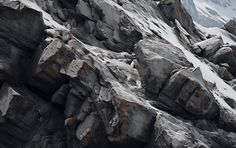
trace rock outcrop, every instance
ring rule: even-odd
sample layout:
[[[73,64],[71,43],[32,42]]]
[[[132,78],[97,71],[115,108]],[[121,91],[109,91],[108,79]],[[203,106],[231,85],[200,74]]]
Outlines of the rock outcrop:
[[[194,30],[194,25],[193,21],[191,17],[185,8],[182,6],[181,1],[182,0],[161,0],[160,2],[160,6],[159,6],[165,16],[171,21],[175,22],[175,19],[177,19],[184,28],[191,34],[193,34]]]
[[[28,68],[33,57],[33,54],[38,46],[41,42],[43,38],[43,31],[45,27],[43,23],[42,15],[38,11],[23,6],[17,5],[17,3],[12,2],[8,7],[0,6],[0,14],[1,12],[0,21],[1,26],[0,31],[0,40],[1,48],[0,46],[1,58],[1,76],[1,80],[8,79],[13,81],[24,81],[26,78],[25,72],[29,70]]]
[[[177,27],[192,41],[187,44],[189,45],[196,40],[201,40],[190,29],[192,20],[182,7],[180,1],[168,1],[171,3],[141,0],[109,0],[81,0],[77,1],[49,0],[44,1],[40,0],[31,1],[25,0],[0,0],[0,70],[0,148],[121,148],[147,148],[212,147],[234,148],[236,144],[235,98],[231,97],[234,92],[232,88],[219,78],[224,91],[230,91],[228,96],[223,94],[221,88],[206,79],[204,71],[195,64],[190,58],[196,58],[191,52],[186,50],[178,38],[181,38],[170,25],[170,21],[179,22]],[[231,62],[235,56],[234,46],[223,47],[222,39],[217,37],[201,43],[196,43],[204,54],[201,58],[207,58],[225,69],[234,74],[234,66]],[[166,7],[178,13],[171,19],[167,14]],[[232,74],[229,84],[235,85]],[[186,26],[185,20],[190,20],[190,26]],[[225,53],[224,49],[230,49],[230,53]]]

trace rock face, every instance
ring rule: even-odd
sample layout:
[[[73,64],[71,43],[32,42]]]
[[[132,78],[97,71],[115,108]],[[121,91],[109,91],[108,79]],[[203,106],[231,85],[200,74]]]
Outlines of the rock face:
[[[143,86],[147,92],[153,93],[154,94],[158,94],[159,92],[163,87],[163,86],[169,78],[170,77],[172,72],[179,69],[183,66],[185,65],[185,66],[189,64],[185,58],[183,53],[182,52],[182,51],[167,43],[162,42],[158,41],[146,40],[141,40],[136,46],[135,52],[138,63],[138,68],[142,81]]]
[[[169,20],[174,22],[175,19],[177,19],[184,28],[191,34],[193,34],[194,29],[194,25],[191,17],[185,8],[182,6],[181,1],[182,0],[161,0],[160,3],[160,8],[164,14]]]
[[[66,144],[63,140],[64,133],[63,120],[63,116],[59,114],[59,111],[47,102],[40,98],[36,95],[32,93],[28,90],[24,88],[20,88],[14,87],[6,83],[1,87],[1,95],[0,104],[1,117],[5,119],[1,123],[0,132],[1,130],[1,137],[2,137],[0,142],[3,146],[8,147],[53,147],[60,147]],[[44,137],[43,135],[48,133],[50,131],[49,137]],[[14,134],[14,138],[10,137]],[[58,138],[52,138],[56,136]]]
[[[1,58],[1,80],[6,78],[7,75],[11,76],[7,78],[9,78],[14,80],[12,81],[20,81],[25,79],[25,73],[28,69],[29,64],[32,59],[33,54],[40,43],[41,43],[43,35],[44,26],[41,14],[35,10],[25,7],[20,7],[17,3],[13,3],[8,7],[0,6],[0,14],[1,12],[0,21],[1,26],[0,31],[0,41],[1,45],[0,49],[1,55],[0,60]],[[30,24],[27,22],[31,22]]]
[[[214,119],[218,114],[219,116],[219,108],[213,96],[209,91],[202,77],[202,75],[199,69],[196,69],[192,71],[190,70],[182,70],[178,72],[177,72],[172,76],[171,77],[162,90],[159,95],[157,99],[157,101],[164,102],[162,103],[166,105],[167,110],[169,110],[176,114],[179,112],[180,115],[184,116],[186,115],[182,115],[187,111],[186,116],[188,116],[188,112],[190,115],[191,113],[190,118],[194,115],[195,117],[202,118]],[[173,108],[173,106],[174,105],[177,107]],[[180,111],[182,110],[183,112]]]
[[[235,35],[236,35],[236,21],[235,20],[231,20],[224,25],[224,26],[226,29],[226,30]]]
[[[31,1],[23,0],[0,0],[0,111],[0,148],[114,148],[165,148],[200,147],[232,148],[236,147],[236,128],[235,99],[229,95],[221,96],[219,89],[213,84],[207,81],[201,68],[196,67],[189,60],[195,56],[185,49],[178,39],[181,35],[175,32],[175,28],[168,25],[170,21],[177,22],[178,29],[192,41],[198,40],[196,33],[192,39],[191,24],[192,20],[182,7],[179,1],[158,1],[134,0],[100,0],[58,1],[48,0],[44,1],[40,0]],[[204,51],[205,57],[216,64],[208,62],[216,69],[221,66],[222,75],[229,74],[231,79],[228,83],[234,85],[234,76],[226,72],[230,71],[234,75],[234,64],[235,50],[234,46],[221,47],[223,43],[221,38],[214,38],[202,43],[195,43]],[[164,8],[177,12],[172,19]],[[186,26],[185,20],[191,19],[190,26]]]

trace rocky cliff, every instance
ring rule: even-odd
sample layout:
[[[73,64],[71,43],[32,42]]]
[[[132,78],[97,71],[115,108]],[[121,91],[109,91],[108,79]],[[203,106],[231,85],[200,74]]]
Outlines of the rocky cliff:
[[[120,148],[236,148],[236,44],[226,44],[223,37],[206,34],[194,24],[191,17],[183,7],[180,0],[63,0],[0,0],[0,125],[0,148]],[[229,38],[234,41],[234,35],[230,34]]]

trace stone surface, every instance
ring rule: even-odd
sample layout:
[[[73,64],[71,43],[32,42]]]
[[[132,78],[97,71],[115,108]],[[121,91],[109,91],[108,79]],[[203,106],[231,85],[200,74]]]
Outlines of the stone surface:
[[[3,6],[8,2],[2,2],[2,6],[0,6],[0,14],[1,12],[0,21],[0,45],[1,43],[0,52],[1,54],[0,59],[1,63],[0,64],[0,74],[1,80],[16,81],[24,81],[28,78],[28,74],[30,71],[29,67],[31,66],[30,63],[33,57],[33,54],[36,50],[38,46],[41,42],[43,38],[43,34],[44,26],[41,13],[37,12],[38,11],[23,6],[21,7],[16,3],[12,3],[7,6]]]
[[[138,66],[138,70],[140,74],[142,82],[143,87],[147,90],[146,91],[154,94],[158,94],[159,92],[163,87],[165,83],[169,78],[171,76],[171,72],[177,69],[180,69],[182,65],[187,65],[189,64],[186,60],[183,54],[179,49],[174,47],[167,43],[164,43],[159,41],[145,40],[141,40],[137,45],[135,51],[137,60],[139,65]]]
[[[162,103],[164,105],[164,109],[169,110],[171,113],[190,118],[194,117],[201,118],[214,119],[218,114],[219,116],[219,108],[214,97],[208,89],[207,85],[204,80],[203,81],[202,75],[199,69],[194,69],[196,70],[181,70],[170,77],[169,81],[166,84],[160,93],[157,99],[157,101]],[[175,106],[174,108],[172,107]]]
[[[51,143],[52,147],[60,147],[60,145],[64,145],[65,143],[62,138],[63,136],[63,116],[59,115],[59,112],[48,103],[26,89],[24,88],[18,88],[5,83],[2,87],[0,92],[1,96],[0,101],[0,106],[1,116],[6,120],[0,125],[1,137],[0,143],[2,143],[7,147],[11,148],[12,147],[21,148],[25,145],[29,145],[25,147],[35,147],[37,141],[37,146],[42,147],[46,147],[51,145],[44,143],[47,141]],[[47,136],[54,137],[52,140],[48,139]],[[15,138],[10,138],[12,134]],[[50,130],[51,134],[48,133]]]
[[[181,147],[185,148],[190,147],[199,147],[208,148],[208,146],[203,142],[200,139],[201,137],[199,136],[199,140],[197,141],[195,141],[193,140],[195,135],[190,134],[189,131],[188,126],[184,123],[181,121],[174,118],[169,115],[164,114],[160,113],[157,117],[154,127],[154,130],[152,139],[150,144],[150,148],[162,147],[165,148],[177,148]]]
[[[223,45],[223,41],[221,37],[219,36],[215,36],[217,37],[213,37],[209,39],[207,39],[205,40],[194,44],[193,47],[193,51],[200,56],[207,57],[211,56]]]
[[[236,35],[236,21],[235,20],[231,20],[224,25],[224,26],[226,29],[226,30],[235,35]]]
[[[178,0],[159,1],[143,0],[72,0],[68,1],[60,0],[36,0],[32,1],[22,0],[0,0],[0,23],[2,27],[0,33],[0,148],[134,148],[179,148],[186,147],[211,148],[236,148],[235,117],[236,100],[232,97],[222,96],[215,84],[207,82],[206,75],[196,67],[198,60],[187,50],[190,45],[206,37],[202,33],[191,32],[192,26],[191,20],[185,12]],[[230,47],[230,54],[222,52],[222,48],[213,49],[207,48],[222,42],[219,37],[205,44],[209,55],[208,60],[201,57],[203,68],[208,68],[207,64],[225,80],[230,80],[227,84],[234,86],[234,76],[229,74],[228,70],[233,73],[231,62],[236,53],[234,45],[223,45],[226,49]],[[172,17],[168,9],[176,13]],[[221,89],[232,92],[228,87]],[[188,60],[196,60],[192,65]],[[186,20],[190,23],[186,27]],[[216,58],[215,64],[211,63]]]
[[[159,6],[162,11],[167,18],[168,19],[174,22],[176,18],[177,19],[183,27],[187,30],[189,34],[193,34],[194,29],[194,25],[193,21],[191,17],[185,8],[182,6],[181,1],[182,0],[160,0],[160,2]]]
[[[226,63],[229,65],[229,69],[228,67],[230,74],[231,72],[234,76],[236,73],[236,68],[235,70],[236,62],[236,56],[234,55],[234,51],[229,47],[224,47],[220,49],[211,57],[210,61],[211,60],[215,63],[217,64]]]
[[[60,72],[62,68],[68,65],[74,58],[75,60],[75,56],[72,49],[64,44],[61,40],[57,39],[56,39],[50,43],[42,52],[43,53],[36,53],[35,58],[34,69],[31,80],[29,81],[29,85],[30,85],[34,88],[39,90],[42,93],[46,95],[52,95],[52,94],[55,90],[59,89],[60,85],[61,85],[67,82],[67,80],[65,76]]]

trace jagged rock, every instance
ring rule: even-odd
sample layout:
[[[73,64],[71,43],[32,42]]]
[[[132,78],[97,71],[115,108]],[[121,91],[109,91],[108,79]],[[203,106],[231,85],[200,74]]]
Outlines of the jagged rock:
[[[180,120],[177,119],[167,114],[161,113],[159,113],[156,118],[156,123],[155,121],[153,136],[149,145],[150,148],[162,147],[163,148],[178,148],[183,147],[181,148],[194,147],[209,148],[207,145],[206,141],[201,134],[192,127],[191,131],[188,127],[192,125],[188,125]],[[198,140],[194,140],[197,136]]]
[[[135,51],[137,60],[139,65],[138,70],[141,77],[143,87],[144,87],[146,91],[154,94],[158,94],[159,92],[163,87],[165,83],[169,78],[171,76],[171,72],[177,69],[180,69],[182,65],[188,66],[186,65],[190,65],[185,58],[182,52],[182,51],[167,43],[164,43],[160,41],[145,40],[141,40],[137,45]]]
[[[85,98],[79,98],[77,95],[77,91],[76,93],[74,89],[72,89],[71,91],[70,89],[69,95],[68,93],[67,100],[65,106],[65,114],[66,118],[68,118],[76,116],[78,114],[80,107],[81,107],[84,100],[83,99]]]
[[[214,88],[214,84],[206,83],[203,79],[199,69],[192,69],[193,65],[188,61],[193,55],[184,49],[178,41],[179,35],[188,44],[199,39],[190,30],[192,23],[179,1],[164,1],[160,3],[156,1],[137,0],[73,0],[69,1],[57,0],[34,0],[30,1],[20,0],[14,1],[8,0],[0,1],[0,10],[4,8],[3,14],[13,8],[10,13],[0,19],[0,23],[4,24],[5,20],[12,20],[13,24],[9,23],[9,29],[16,40],[9,40],[6,32],[2,37],[0,32],[0,43],[4,48],[0,55],[4,59],[2,63],[8,65],[12,70],[8,72],[7,79],[1,79],[2,90],[0,92],[0,147],[13,148],[107,148],[182,147],[235,147],[235,120],[234,116],[235,102],[233,98],[225,97],[217,103],[214,97],[218,92]],[[17,36],[21,39],[21,34],[14,34],[18,31],[12,28],[18,17],[27,23],[27,29],[26,33],[35,32],[25,36],[30,37],[30,44],[26,43],[21,46]],[[20,71],[25,72],[26,79],[16,85],[13,76]],[[160,6],[168,19],[176,22],[175,26],[162,16]],[[35,16],[34,20],[30,14],[21,15],[17,13],[25,10]],[[219,63],[225,70],[231,67],[229,63]],[[47,27],[35,28],[41,23],[38,19],[42,19]],[[167,10],[172,10],[176,12],[172,18]],[[215,65],[215,71],[219,73],[221,69]],[[28,19],[39,23],[28,23]],[[190,20],[190,25],[186,27],[186,21]],[[13,84],[6,84],[8,80],[12,80]],[[225,107],[220,103],[225,100]],[[31,39],[37,42],[31,44]],[[19,28],[22,23],[16,24]],[[236,51],[232,48],[234,56]],[[222,76],[226,73],[222,70]],[[141,38],[146,38],[139,42]]]
[[[230,110],[222,109],[221,108],[220,115],[220,116],[218,120],[218,125],[222,128],[228,131],[231,131],[236,132],[236,116],[235,116],[236,114]]]
[[[187,31],[189,34],[193,34],[194,29],[194,25],[193,21],[191,17],[185,8],[182,6],[181,1],[182,0],[161,0],[159,6],[164,15],[171,21],[175,22],[175,19],[177,19],[180,23]]]
[[[221,63],[218,65],[219,64],[215,64],[211,62],[210,62],[207,60],[204,61],[207,63],[210,67],[211,65],[211,67],[219,76],[221,78],[224,80],[229,81],[233,79],[234,79],[233,76],[229,71],[229,65],[226,63]],[[211,58],[211,57],[208,59],[212,61]]]
[[[5,83],[1,89],[0,106],[1,116],[6,120],[0,125],[1,137],[0,143],[4,145],[9,148],[21,148],[25,145],[29,145],[29,147],[35,145],[34,140],[36,140],[39,147],[48,145],[49,144],[43,145],[47,140],[48,132],[51,131],[51,137],[54,137],[54,139],[48,140],[52,143],[51,147],[53,148],[65,143],[60,139],[60,135],[63,135],[63,118],[59,115],[57,110],[51,106],[51,105],[24,88],[18,88]],[[11,135],[15,138],[10,138]],[[32,141],[32,137],[35,137]],[[31,141],[32,143],[27,143]],[[55,136],[58,135],[59,137]]]
[[[0,20],[1,29],[0,30],[0,36],[5,38],[5,39],[23,50],[27,50],[34,51],[42,40],[43,31],[45,26],[42,18],[42,14],[39,12],[33,9],[21,5],[17,2],[9,2],[9,4],[6,0],[6,2],[1,2],[0,13],[1,13]]]
[[[220,77],[224,80],[229,81],[233,79],[233,78],[232,74],[228,71],[229,67],[227,68],[223,67],[219,67],[219,69],[217,70]]]
[[[107,141],[105,130],[101,120],[95,113],[91,113],[84,121],[84,122],[80,124],[77,128],[76,133],[76,135],[80,142],[84,147],[97,147],[99,148],[106,147],[110,146],[107,144],[109,144],[108,139]]]
[[[205,148],[215,147],[214,148],[228,147],[232,148],[235,147],[235,133],[231,133],[221,130],[217,129],[216,125],[215,125],[208,121],[197,121],[197,125],[195,126],[190,122],[183,120],[175,118],[165,113],[160,112],[157,116],[156,122],[154,126],[154,130],[151,141],[149,145],[150,148],[161,147],[166,148],[193,147],[200,148],[198,147]],[[204,125],[206,129],[202,130]]]
[[[42,52],[41,54],[37,53],[35,57],[35,70],[32,75],[33,75],[32,79],[29,81],[29,85],[34,88],[38,90],[43,94],[48,95],[52,95],[53,92],[60,88],[60,86],[68,81],[61,71],[75,59],[75,55],[72,49],[68,46],[64,44],[61,40],[57,39],[56,39],[50,43]]]
[[[88,19],[93,20],[92,13],[92,11],[89,5],[86,1],[80,0],[77,2],[76,8],[76,12],[83,17],[86,17]]]
[[[108,2],[101,1],[101,2],[95,1],[97,0],[83,1],[82,0],[77,2],[77,11],[78,15],[83,17],[78,24],[79,28],[73,28],[72,33],[77,37],[86,43],[108,49],[114,51],[120,52],[125,51],[132,52],[134,48],[134,44],[139,41],[143,37],[141,32],[136,29],[138,28],[131,26],[132,22],[127,15],[123,13],[120,9],[113,5]]]
[[[215,36],[217,37],[213,37],[209,39],[207,39],[205,40],[194,44],[193,47],[193,51],[200,56],[206,57],[208,56],[212,56],[212,54],[213,54],[223,45],[223,41],[221,37],[219,36]]]
[[[144,100],[140,99],[135,95],[118,84],[114,84],[110,91],[106,92],[108,98],[103,98],[103,100],[109,100],[109,97],[112,102],[113,107],[109,109],[108,107],[104,108],[100,107],[99,115],[103,121],[105,125],[106,131],[108,135],[108,138],[111,142],[116,143],[122,147],[136,146],[137,147],[143,147],[145,143],[147,143],[150,137],[152,129],[152,125],[154,121],[155,113],[152,107],[144,104]]]
[[[231,20],[224,25],[224,26],[226,29],[226,30],[235,35],[236,35],[236,21],[235,20]]]
[[[44,26],[41,14],[35,10],[22,6],[21,7],[15,2],[8,3],[3,1],[0,9],[1,16],[0,17],[0,45],[1,43],[0,52],[1,56],[0,57],[1,62],[0,71],[1,71],[0,75],[0,79],[10,81],[13,83],[18,83],[24,81],[28,78],[30,69],[29,70],[30,64],[31,59],[32,61],[33,54],[36,50],[38,45],[42,42]]]
[[[161,102],[159,106],[173,114],[176,114],[181,116],[190,118],[195,117],[199,118],[214,119],[218,114],[219,116],[219,108],[214,97],[208,89],[207,85],[203,79],[202,76],[201,72],[198,68],[193,71],[187,70],[181,70],[170,77],[170,78],[160,93],[156,101]]]
[[[188,40],[192,37],[191,36],[182,26],[179,22],[179,21],[175,19],[176,29],[179,33],[180,37],[181,40],[182,38],[182,40],[186,45],[190,45],[190,40]]]
[[[52,102],[63,107],[64,107],[65,103],[66,105],[67,96],[69,92],[70,88],[69,85],[65,84],[66,85],[62,85],[53,95],[51,99]]]
[[[226,63],[229,65],[229,72],[234,75],[236,75],[236,56],[234,55],[234,51],[229,47],[224,47],[220,49],[213,55],[211,55],[213,56],[209,59],[213,62],[217,64]]]

